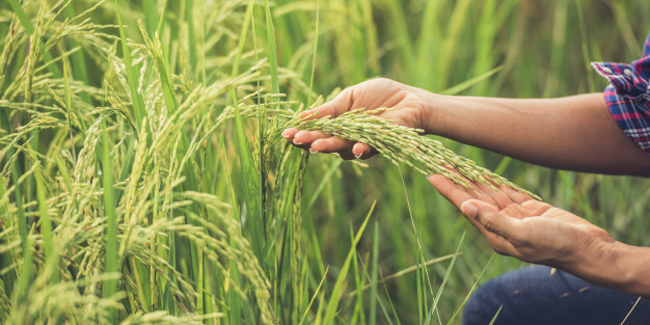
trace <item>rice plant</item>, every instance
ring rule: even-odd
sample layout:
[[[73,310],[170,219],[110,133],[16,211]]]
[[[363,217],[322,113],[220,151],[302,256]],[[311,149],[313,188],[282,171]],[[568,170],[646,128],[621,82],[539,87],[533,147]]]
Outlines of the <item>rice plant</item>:
[[[519,81],[527,75],[500,57],[517,54],[515,50],[493,53],[500,29],[520,30],[511,13],[530,9],[531,1],[460,1],[456,4],[431,1],[302,1],[205,0],[163,1],[9,0],[0,4],[0,171],[0,322],[8,324],[344,324],[456,323],[462,303],[484,274],[495,274],[518,263],[495,257],[475,245],[479,239],[469,232],[463,241],[464,225],[438,195],[430,194],[423,175],[439,171],[462,183],[446,166],[450,165],[472,180],[516,186],[498,175],[503,174],[545,196],[551,193],[550,185],[536,181],[548,175],[565,179],[560,186],[566,202],[573,199],[586,207],[594,190],[605,200],[620,200],[606,188],[618,188],[617,181],[553,173],[538,168],[532,172],[512,162],[446,141],[441,142],[373,116],[374,111],[353,112],[335,119],[299,120],[302,107],[316,107],[343,87],[379,74],[392,74],[433,91],[497,93],[502,85],[523,85],[517,95],[526,96],[539,84]],[[287,144],[279,134],[289,126],[330,132],[375,146],[384,156],[367,164],[308,154]],[[454,55],[467,51],[469,27],[481,30],[484,36],[471,70]],[[617,1],[613,7],[620,17],[649,8]],[[557,4],[557,17],[576,15],[586,4],[569,5]],[[466,23],[474,5],[486,10],[475,25]],[[644,218],[616,220],[619,230],[632,223],[643,229]],[[422,32],[406,18],[415,13],[422,18]],[[612,207],[604,206],[589,216],[599,220]],[[557,49],[567,51],[568,42],[557,39]],[[564,55],[556,53],[552,64],[561,66]],[[373,183],[380,180],[388,185],[379,193]],[[583,190],[568,186],[577,177]],[[622,31],[634,31],[619,17]],[[637,206],[634,213],[644,216],[646,208]],[[584,43],[586,57],[595,46]],[[636,46],[627,33],[628,47]],[[477,165],[495,168],[495,174]],[[438,17],[451,17],[437,25]]]

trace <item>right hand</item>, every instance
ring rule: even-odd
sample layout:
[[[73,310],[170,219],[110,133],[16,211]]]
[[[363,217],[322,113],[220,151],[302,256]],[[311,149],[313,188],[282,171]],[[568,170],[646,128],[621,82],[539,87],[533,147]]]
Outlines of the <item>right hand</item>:
[[[317,108],[304,112],[302,116],[307,117],[318,112],[310,118],[318,118],[329,115],[334,118],[348,111],[361,108],[369,110],[380,108],[392,108],[392,110],[383,112],[377,116],[391,120],[400,125],[427,130],[426,125],[429,120],[426,97],[433,95],[421,89],[402,84],[389,79],[381,78],[366,81],[345,89],[332,100]],[[358,158],[367,159],[377,152],[365,143],[355,142],[320,131],[303,131],[293,128],[283,131],[282,135],[293,144],[314,153],[318,152],[329,153],[338,152],[344,160]]]

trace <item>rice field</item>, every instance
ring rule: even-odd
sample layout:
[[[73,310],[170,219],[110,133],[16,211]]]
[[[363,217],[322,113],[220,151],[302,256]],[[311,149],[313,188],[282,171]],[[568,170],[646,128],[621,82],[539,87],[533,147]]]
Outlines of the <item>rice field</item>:
[[[650,27],[648,2],[616,0],[591,1],[477,0],[437,1],[411,0],[199,0],[87,1],[7,0],[0,5],[0,324],[460,324],[462,305],[475,286],[523,263],[493,253],[480,236],[430,185],[424,176],[446,161],[458,162],[477,177],[508,180],[611,231],[613,236],[630,244],[648,246],[650,187],[644,179],[576,173],[542,168],[448,140],[392,126],[361,112],[339,119],[304,122],[297,118],[302,110],[320,105],[346,87],[379,75],[444,94],[515,97],[554,97],[601,90],[606,84],[589,66],[590,61],[631,61],[638,57]],[[344,161],[335,155],[311,154],[287,144],[280,132],[292,126],[341,132],[386,148],[370,160]],[[415,141],[423,151],[401,150],[395,141]],[[371,133],[373,125],[388,131]]]

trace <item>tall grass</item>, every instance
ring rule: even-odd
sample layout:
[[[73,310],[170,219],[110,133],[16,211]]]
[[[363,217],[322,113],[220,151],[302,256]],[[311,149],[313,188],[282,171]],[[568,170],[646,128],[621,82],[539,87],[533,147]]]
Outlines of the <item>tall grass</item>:
[[[588,70],[588,61],[605,58],[619,61],[634,60],[650,24],[643,16],[650,5],[643,2],[559,1],[549,5],[530,0],[486,1],[341,1],[243,1],[196,0],[176,1],[11,1],[0,3],[0,127],[0,322],[11,324],[54,323],[363,324],[459,323],[459,309],[478,282],[521,264],[514,259],[493,257],[480,238],[411,166],[393,166],[383,159],[348,163],[327,155],[309,155],[286,144],[280,134],[303,104],[311,108],[334,95],[341,88],[380,74],[436,92],[499,96],[559,96],[600,89],[605,84]],[[535,167],[439,138],[444,145],[553,202],[610,229],[617,238],[638,245],[648,245],[648,208],[642,203],[649,186],[642,180],[562,172]]]

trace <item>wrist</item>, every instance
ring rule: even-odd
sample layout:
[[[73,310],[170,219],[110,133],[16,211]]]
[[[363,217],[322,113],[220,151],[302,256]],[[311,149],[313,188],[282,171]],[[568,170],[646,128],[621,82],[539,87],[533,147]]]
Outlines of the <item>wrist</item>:
[[[650,270],[650,249],[643,247],[632,246],[614,240],[608,241],[598,238],[589,247],[576,254],[570,260],[565,260],[559,268],[574,274],[595,285],[606,287],[629,293],[648,297],[650,293],[650,282],[647,275]]]
[[[620,251],[618,247],[618,242],[612,239],[611,241],[603,240],[597,236],[584,236],[585,242],[581,243],[573,243],[572,253],[559,256],[557,260],[553,261],[553,265],[561,269],[575,274],[585,279],[590,279],[599,282],[603,280],[597,278],[600,270],[601,271],[604,263],[609,263],[616,264]]]
[[[469,144],[473,145],[477,145],[475,130],[481,118],[486,111],[484,105],[478,105],[474,102],[467,100],[468,97],[444,95],[430,92],[426,92],[423,96],[424,100],[423,127],[427,133],[433,134]]]
[[[445,96],[420,89],[417,89],[421,98],[423,103],[421,116],[422,122],[422,128],[429,134],[433,134],[445,136],[446,124],[444,121],[446,120],[445,116],[447,116],[446,110],[450,107],[449,103],[443,104]]]
[[[600,272],[596,272],[597,276],[605,277],[602,280],[605,285],[612,288],[630,293],[650,297],[650,280],[647,273],[650,272],[650,250],[646,247],[641,247],[629,245],[616,241],[606,246],[606,254],[609,258],[604,259]],[[602,272],[603,265],[607,270]]]

